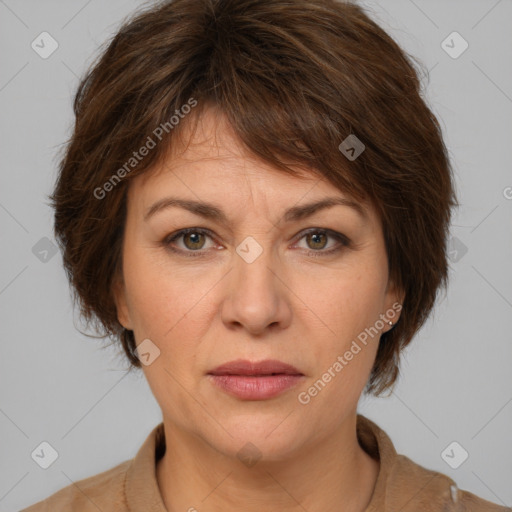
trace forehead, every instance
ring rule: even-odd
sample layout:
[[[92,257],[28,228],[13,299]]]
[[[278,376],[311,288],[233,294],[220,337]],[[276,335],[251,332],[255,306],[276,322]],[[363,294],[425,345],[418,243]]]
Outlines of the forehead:
[[[231,178],[235,180],[245,176],[254,179],[270,179],[285,182],[302,180],[311,184],[317,182],[322,176],[313,169],[309,169],[302,165],[289,165],[297,172],[298,177],[291,176],[258,158],[247,150],[237,136],[224,113],[215,107],[206,107],[199,115],[192,114],[183,121],[184,125],[173,141],[162,162],[153,169],[136,178],[142,185],[166,171],[199,176],[201,181],[206,178],[222,180]]]
[[[350,198],[331,183],[317,171],[301,165],[288,164],[297,173],[296,177],[279,169],[249,153],[238,138],[224,115],[215,108],[205,108],[201,116],[185,125],[175,140],[176,144],[168,153],[159,165],[132,180],[129,192],[129,202],[137,204],[137,209],[146,212],[151,204],[169,194],[197,200],[207,200],[223,206],[227,211],[231,209],[246,210],[251,207],[256,207],[262,211],[281,210],[295,204],[306,203],[326,197],[336,197]],[[370,213],[371,205],[361,203],[364,209]]]

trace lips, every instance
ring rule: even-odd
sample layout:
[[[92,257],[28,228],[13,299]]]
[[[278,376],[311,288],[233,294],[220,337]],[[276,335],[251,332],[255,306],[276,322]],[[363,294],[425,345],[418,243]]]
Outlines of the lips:
[[[237,360],[221,365],[208,373],[207,378],[219,389],[240,400],[267,400],[277,397],[285,392],[290,390],[303,382],[306,377],[296,368],[291,365],[275,360],[268,360],[257,362],[242,360]]]
[[[291,365],[277,360],[266,360],[258,362],[253,362],[245,360],[236,360],[219,366],[208,373],[215,376],[229,375],[250,376],[292,375],[303,375],[298,369]]]

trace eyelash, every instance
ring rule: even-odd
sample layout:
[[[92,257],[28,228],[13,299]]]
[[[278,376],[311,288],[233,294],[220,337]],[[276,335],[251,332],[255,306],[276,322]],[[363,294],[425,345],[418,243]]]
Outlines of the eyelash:
[[[350,240],[344,235],[333,230],[317,228],[313,228],[304,232],[298,240],[299,241],[310,233],[315,233],[324,234],[337,240],[341,244],[328,250],[306,250],[309,256],[318,257],[322,257],[331,255],[340,251],[344,248],[350,246]],[[178,249],[172,246],[171,243],[183,236],[190,233],[202,234],[213,238],[210,231],[200,228],[185,228],[169,235],[162,241],[163,246],[175,253],[189,257],[203,257],[205,254],[203,250],[199,250],[195,251]]]

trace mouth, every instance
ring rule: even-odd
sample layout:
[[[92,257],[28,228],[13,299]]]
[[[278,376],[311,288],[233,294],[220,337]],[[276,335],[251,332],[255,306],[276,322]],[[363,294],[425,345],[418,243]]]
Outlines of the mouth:
[[[219,366],[207,374],[215,386],[230,395],[242,400],[266,400],[277,396],[294,387],[305,378],[304,374],[291,365],[275,360],[268,360],[260,362],[254,362],[238,360]]]
[[[217,376],[226,375],[251,376],[255,377],[283,375],[303,375],[298,369],[291,365],[277,360],[266,360],[259,362],[254,362],[243,360],[237,360],[219,366],[210,372],[208,374]]]

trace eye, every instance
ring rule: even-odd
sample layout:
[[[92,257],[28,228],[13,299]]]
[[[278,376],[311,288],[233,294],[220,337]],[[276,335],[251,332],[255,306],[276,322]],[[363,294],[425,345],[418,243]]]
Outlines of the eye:
[[[350,245],[350,240],[344,235],[335,231],[325,229],[313,228],[303,234],[299,240],[305,239],[307,244],[306,251],[313,256],[323,256],[332,254],[338,252],[345,247]],[[324,251],[328,243],[329,238],[336,240],[338,243]]]
[[[187,256],[200,256],[204,254],[202,250],[205,246],[205,238],[211,238],[209,231],[199,228],[186,228],[170,235],[163,240],[164,246],[174,252],[185,254]],[[179,239],[182,239],[183,245],[182,247],[176,247],[172,244]]]
[[[208,249],[213,247],[205,247],[207,238],[213,240],[210,231],[202,228],[186,228],[173,233],[165,238],[161,243],[170,251],[192,257],[197,257],[204,256]],[[345,247],[350,245],[350,240],[343,234],[327,229],[313,228],[302,234],[298,241],[305,239],[307,246],[305,249],[308,254],[314,257],[325,256],[333,254],[340,251]],[[325,249],[328,245],[329,238],[339,242],[332,247]],[[181,247],[177,242],[182,241]]]

